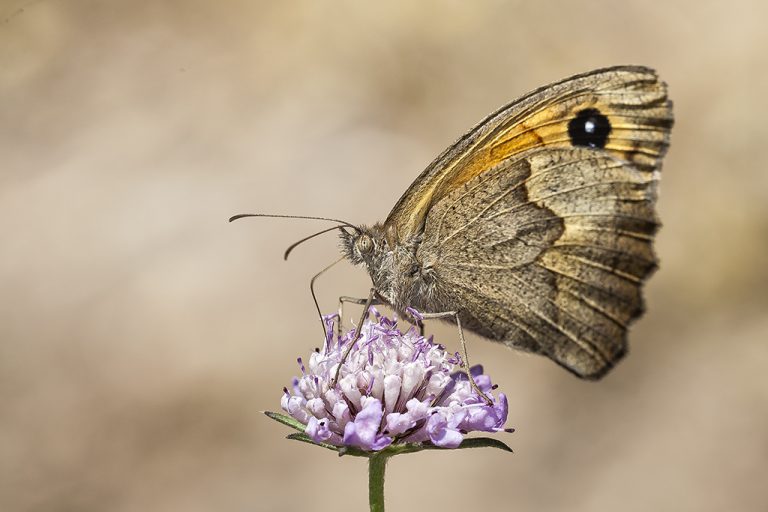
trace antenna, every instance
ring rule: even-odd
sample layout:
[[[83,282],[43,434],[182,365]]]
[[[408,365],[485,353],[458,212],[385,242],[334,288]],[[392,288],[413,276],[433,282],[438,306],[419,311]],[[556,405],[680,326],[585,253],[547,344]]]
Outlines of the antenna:
[[[302,243],[322,234],[338,229],[343,230],[344,226],[332,226],[334,227],[327,228],[315,233],[308,236],[290,245],[285,251],[284,256],[284,260],[287,260],[289,256],[293,249]]]
[[[321,275],[340,262],[346,257],[343,256],[324,268],[312,277],[310,281],[310,292],[322,325],[324,336],[324,340],[327,336],[327,333],[325,323],[323,319],[322,313],[314,289],[314,284],[316,279]]]
[[[239,219],[247,217],[277,218],[297,219],[316,220],[328,221],[335,222],[341,225],[349,227],[358,232],[362,231],[358,227],[348,222],[338,219],[323,217],[312,216],[290,215],[273,214],[253,213],[246,214],[238,214],[229,218],[229,223]]]
[[[328,228],[308,236],[290,245],[286,250],[284,254],[284,260],[286,260],[295,247],[308,240],[320,235],[336,229],[343,229],[345,227],[349,227],[360,233],[361,229],[354,225],[345,221],[338,219],[324,217],[274,214],[251,213],[247,214],[238,214],[229,218],[229,223],[239,219],[247,217],[280,218],[314,220],[318,220],[334,222],[338,223],[339,225]]]

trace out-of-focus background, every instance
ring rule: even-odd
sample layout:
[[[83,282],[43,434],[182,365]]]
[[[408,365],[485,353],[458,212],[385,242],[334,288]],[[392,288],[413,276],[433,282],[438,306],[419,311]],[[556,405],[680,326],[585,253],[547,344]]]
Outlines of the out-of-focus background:
[[[632,330],[630,355],[601,383],[580,382],[544,358],[522,355],[473,337],[470,352],[509,395],[512,455],[489,450],[417,454],[392,461],[386,489],[390,510],[645,511],[764,511],[768,505],[768,163],[766,3],[757,1],[421,2],[339,2],[1,0],[0,16],[0,511],[229,511],[360,510],[366,508],[366,463],[282,439],[287,430],[259,413],[278,409],[281,389],[299,371],[294,360],[319,344],[319,326],[308,291],[308,278],[338,255],[332,234],[299,248],[286,264],[282,249],[324,223],[253,219],[227,224],[230,214],[253,211],[334,216],[360,224],[382,220],[401,193],[435,155],[490,111],[537,86],[592,68],[631,62],[655,67],[669,84],[677,119],[663,173],[658,244],[662,267],[647,285],[648,313]],[[324,311],[332,311],[339,295],[364,295],[369,283],[362,270],[339,264],[317,283]],[[432,324],[439,341],[456,344],[453,328]]]

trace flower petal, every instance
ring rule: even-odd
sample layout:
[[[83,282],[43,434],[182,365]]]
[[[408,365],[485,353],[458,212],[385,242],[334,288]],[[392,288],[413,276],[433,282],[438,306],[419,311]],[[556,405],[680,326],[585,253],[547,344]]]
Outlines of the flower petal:
[[[427,422],[426,430],[432,443],[438,446],[446,448],[457,448],[463,439],[462,434],[457,430],[450,428],[448,420],[440,411],[430,417]]]
[[[355,446],[367,450],[379,450],[391,444],[393,438],[379,434],[379,428],[383,414],[382,406],[380,401],[376,399],[370,399],[366,401],[364,409],[358,413],[354,421],[347,424],[344,430],[343,443],[348,446]]]
[[[398,375],[387,375],[384,379],[384,399],[385,409],[388,414],[394,411],[399,397],[401,396],[402,380]]]
[[[323,442],[327,440],[331,437],[331,432],[328,425],[328,419],[319,420],[315,417],[311,417],[304,432],[314,441],[317,442]]]

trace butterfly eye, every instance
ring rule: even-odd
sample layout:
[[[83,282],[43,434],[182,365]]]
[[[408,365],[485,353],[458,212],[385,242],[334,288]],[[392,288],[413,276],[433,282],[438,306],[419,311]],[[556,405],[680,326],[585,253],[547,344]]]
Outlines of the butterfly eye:
[[[362,234],[357,241],[357,247],[361,254],[365,254],[370,253],[373,249],[374,244],[370,236],[366,235],[367,234]]]

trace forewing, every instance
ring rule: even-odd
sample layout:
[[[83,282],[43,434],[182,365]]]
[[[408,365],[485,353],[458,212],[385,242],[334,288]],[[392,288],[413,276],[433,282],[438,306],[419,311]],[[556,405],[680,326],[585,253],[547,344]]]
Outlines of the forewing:
[[[444,198],[484,172],[507,160],[539,147],[570,148],[574,142],[568,131],[569,123],[585,111],[593,109],[610,118],[611,128],[604,150],[615,157],[634,164],[639,169],[652,170],[667,147],[669,130],[672,124],[671,105],[667,99],[666,88],[652,69],[635,66],[621,66],[593,71],[546,86],[516,100],[486,118],[435,159],[404,193],[384,222],[391,243],[406,240],[420,233],[431,209]]]
[[[658,174],[654,165],[639,166],[608,151],[577,147],[545,147],[528,150],[508,159],[478,175],[446,195],[430,209],[425,219],[424,238],[416,256],[434,273],[435,290],[432,308],[459,309],[464,323],[475,332],[519,348],[544,354],[583,378],[599,378],[626,352],[626,326],[642,312],[641,285],[657,264],[651,246],[657,225],[654,207]]]

